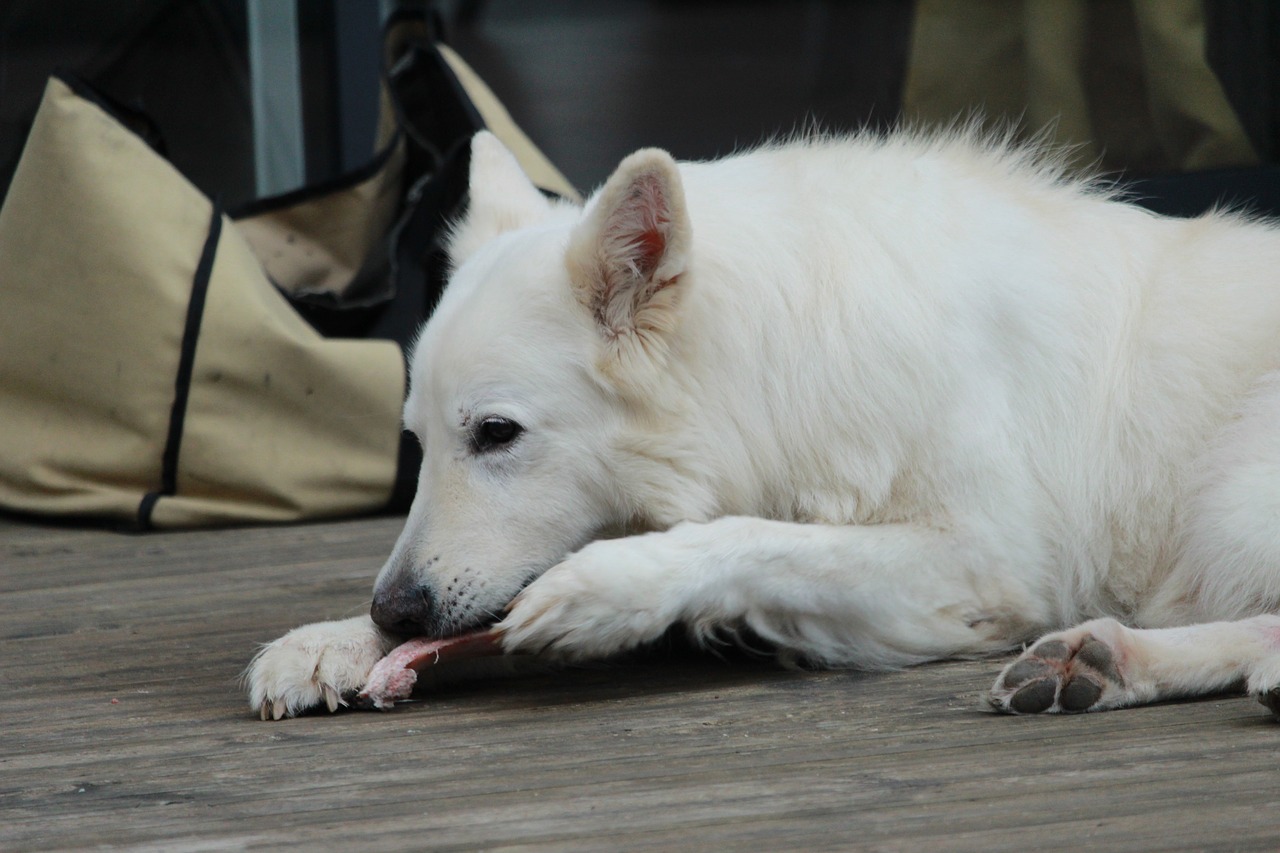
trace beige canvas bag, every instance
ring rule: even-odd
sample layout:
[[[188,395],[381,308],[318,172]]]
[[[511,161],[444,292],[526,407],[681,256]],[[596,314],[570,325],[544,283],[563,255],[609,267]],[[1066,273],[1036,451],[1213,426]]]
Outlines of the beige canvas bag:
[[[74,80],[51,79],[0,215],[0,508],[25,513],[112,519],[143,528],[299,520],[375,511],[409,500],[414,463],[405,464],[399,420],[405,381],[402,347],[391,340],[337,339],[320,334],[286,297],[292,292],[324,296],[343,310],[345,297],[363,307],[353,282],[385,281],[386,260],[370,254],[413,220],[402,209],[409,182],[429,191],[435,176],[406,175],[404,138],[391,143],[367,174],[322,194],[264,205],[239,221],[231,219]],[[480,119],[501,134],[543,186],[571,195],[572,188],[530,144],[475,75],[450,51],[433,46]]]

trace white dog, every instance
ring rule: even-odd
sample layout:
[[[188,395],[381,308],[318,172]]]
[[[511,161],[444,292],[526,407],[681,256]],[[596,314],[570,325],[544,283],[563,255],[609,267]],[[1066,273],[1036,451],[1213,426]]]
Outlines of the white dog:
[[[1223,212],[1187,221],[1158,217],[1066,176],[1052,156],[962,132],[803,140],[711,163],[678,164],[659,149],[630,155],[584,208],[547,202],[493,136],[474,139],[469,210],[451,241],[455,275],[414,351],[404,420],[425,448],[418,494],[396,548],[377,579],[371,617],[305,626],[266,646],[247,672],[251,706],[279,719],[326,701],[331,709],[361,685],[374,662],[405,635],[447,636],[498,621],[505,649],[563,659],[598,658],[647,642],[679,622],[701,639],[746,628],[809,665],[883,668],[1008,649],[1086,619],[1094,620],[1042,638],[1004,671],[990,694],[996,708],[1021,713],[1095,710],[1244,686],[1274,704],[1280,692],[1280,579],[1280,229]]]

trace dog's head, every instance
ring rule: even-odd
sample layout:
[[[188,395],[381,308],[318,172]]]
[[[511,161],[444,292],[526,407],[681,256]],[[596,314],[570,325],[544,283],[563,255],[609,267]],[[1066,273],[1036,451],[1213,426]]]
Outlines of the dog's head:
[[[690,231],[678,168],[667,153],[650,149],[630,156],[584,208],[548,201],[527,179],[512,155],[492,136],[484,132],[473,139],[468,211],[451,236],[451,283],[413,350],[404,422],[422,443],[424,459],[416,495],[405,527],[375,586],[373,620],[394,633],[445,636],[490,622],[524,585],[583,544],[623,525],[653,523],[655,496],[665,487],[655,470],[666,463],[637,444],[637,421],[653,417],[639,401],[662,375],[689,257]]]

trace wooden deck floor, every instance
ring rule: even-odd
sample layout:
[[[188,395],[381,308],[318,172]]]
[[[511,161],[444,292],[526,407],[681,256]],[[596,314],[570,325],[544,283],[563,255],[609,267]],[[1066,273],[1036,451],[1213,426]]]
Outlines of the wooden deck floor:
[[[977,697],[999,669],[999,661],[947,663],[894,674],[796,673],[753,662],[681,657],[446,688],[387,714],[354,712],[263,724],[248,709],[235,683],[254,646],[301,622],[356,613],[399,527],[397,518],[292,527],[134,536],[0,521],[0,850],[118,847],[205,850],[253,848],[638,850],[945,849],[1280,849],[1280,728],[1250,699],[1228,698],[1072,718],[1005,718],[982,711]]]

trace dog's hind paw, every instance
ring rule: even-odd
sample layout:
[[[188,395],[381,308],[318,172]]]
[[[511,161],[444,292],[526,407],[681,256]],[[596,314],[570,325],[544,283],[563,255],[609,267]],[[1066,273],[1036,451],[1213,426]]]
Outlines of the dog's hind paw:
[[[346,620],[305,625],[266,645],[256,654],[244,674],[243,681],[249,695],[249,704],[263,720],[280,720],[323,705],[332,713],[347,704],[347,698],[355,694],[364,684],[371,669],[395,644],[395,640],[377,628],[367,616]]]
[[[1076,713],[1119,707],[1132,701],[1123,673],[1122,626],[1113,620],[1103,619],[1088,623],[1071,630],[1044,637],[1004,669],[988,695],[988,703],[997,710],[1009,714]]]
[[[1276,686],[1265,690],[1260,690],[1254,693],[1259,702],[1268,708],[1277,719],[1280,719],[1280,686]]]

